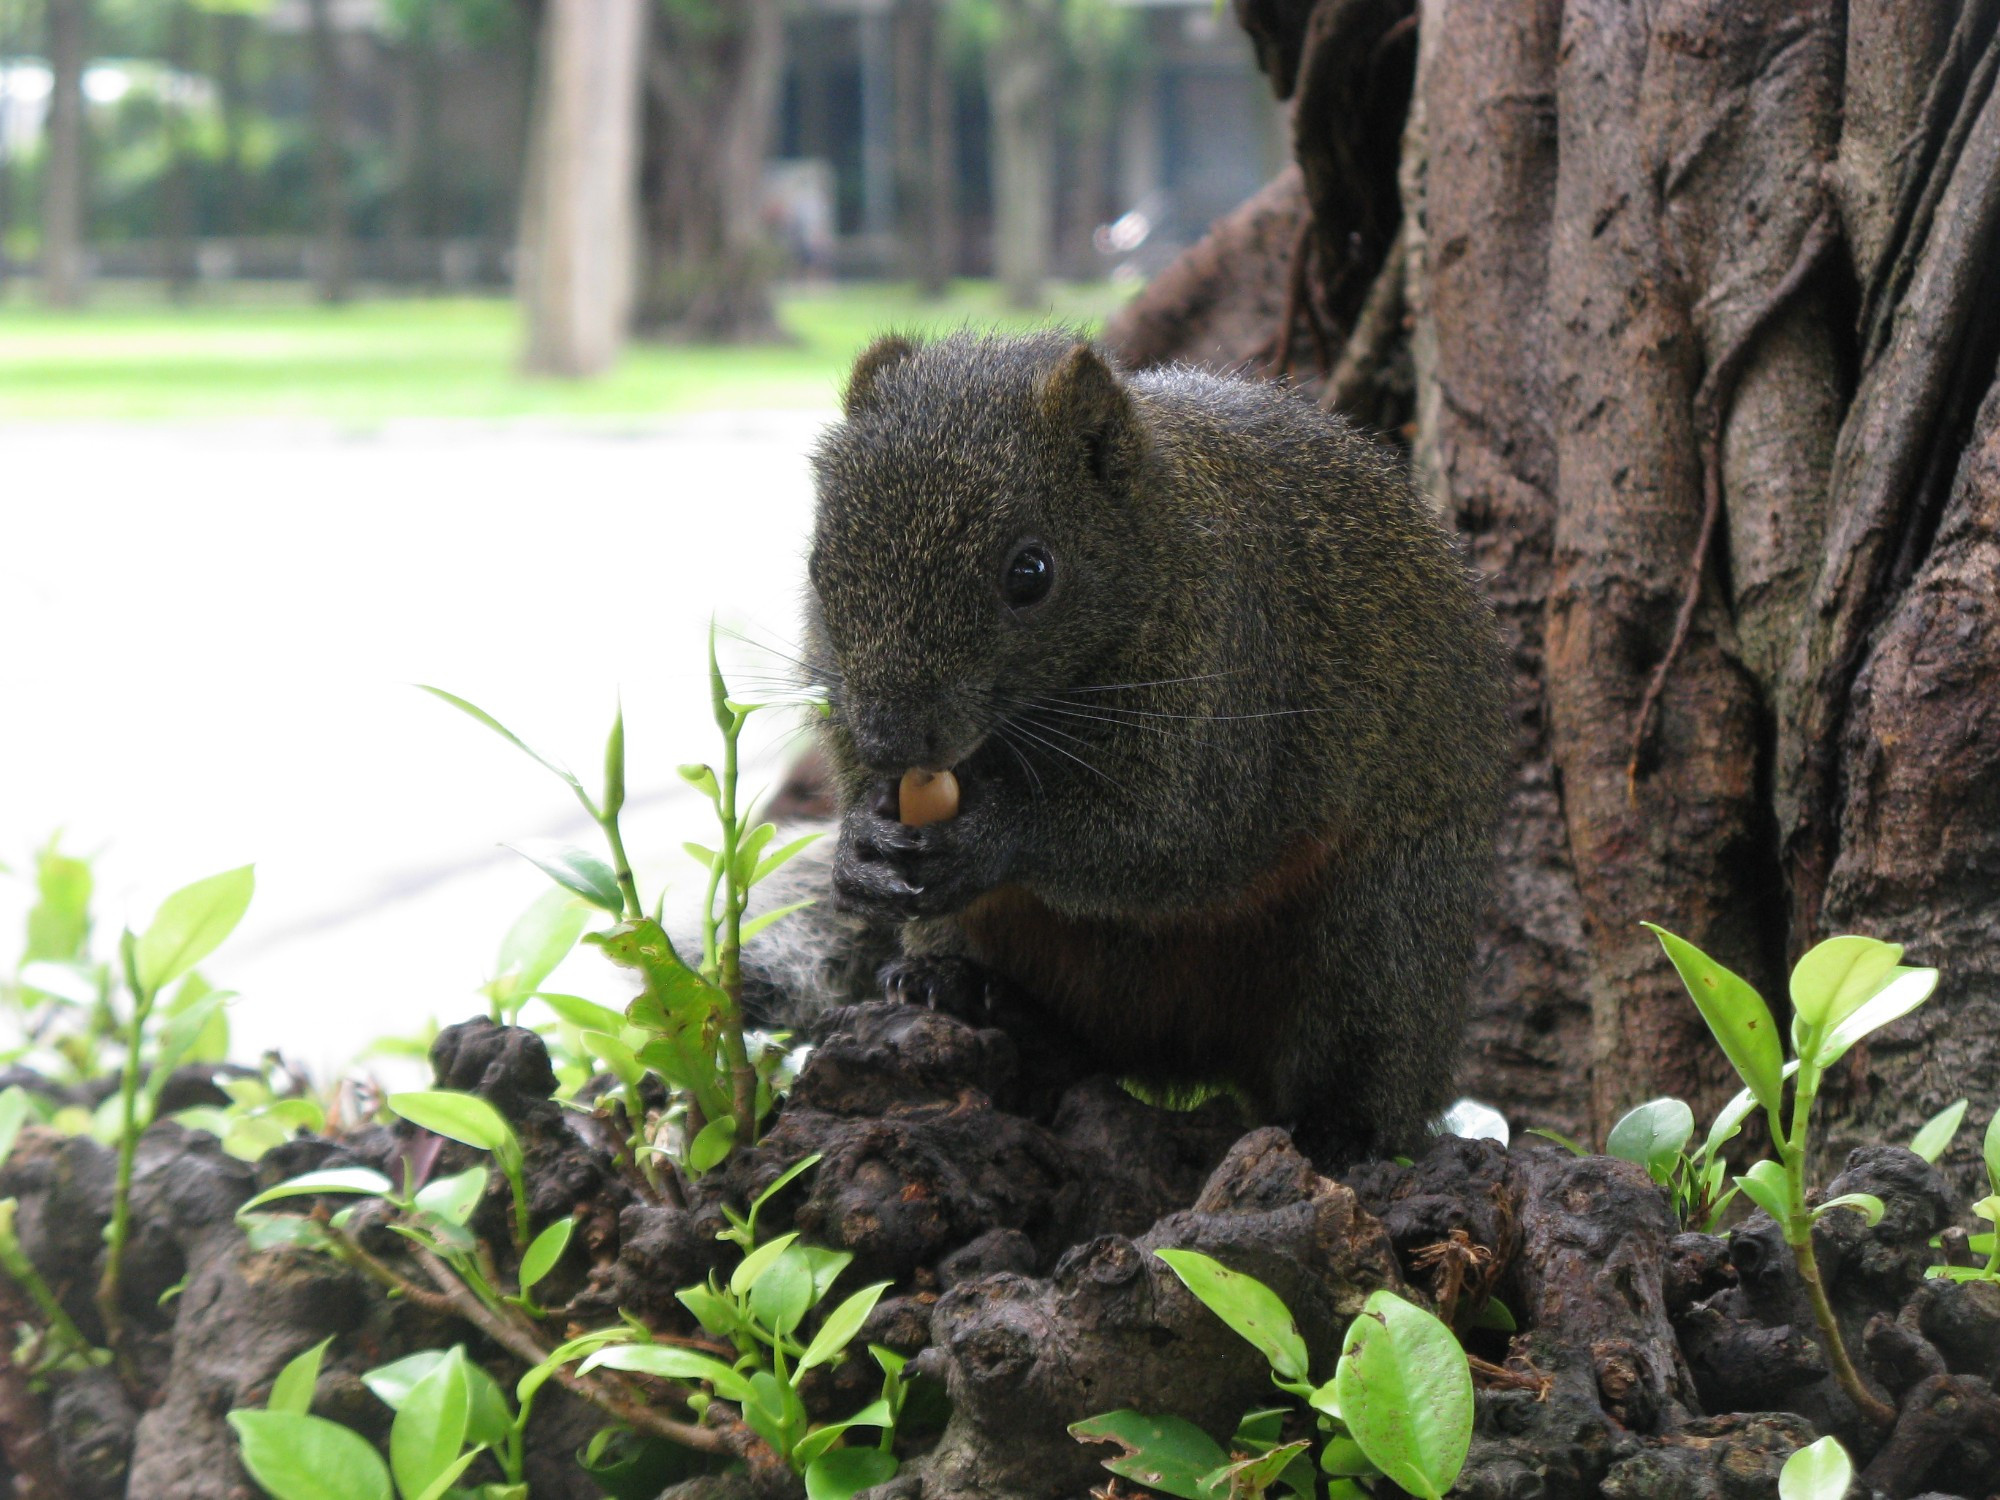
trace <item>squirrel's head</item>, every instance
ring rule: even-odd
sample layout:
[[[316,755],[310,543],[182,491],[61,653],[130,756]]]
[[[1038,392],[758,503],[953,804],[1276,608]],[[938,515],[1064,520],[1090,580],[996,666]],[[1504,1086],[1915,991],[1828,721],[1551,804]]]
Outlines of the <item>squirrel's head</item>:
[[[810,563],[809,627],[819,653],[832,659],[834,726],[850,738],[857,762],[880,775],[959,765],[1028,699],[1080,683],[1135,628],[1143,600],[1145,531],[1132,517],[1149,449],[1134,397],[1102,355],[1070,334],[1013,338],[954,336],[921,347],[901,337],[883,337],[859,358],[845,393],[845,421],[828,433],[815,455],[819,507]]]

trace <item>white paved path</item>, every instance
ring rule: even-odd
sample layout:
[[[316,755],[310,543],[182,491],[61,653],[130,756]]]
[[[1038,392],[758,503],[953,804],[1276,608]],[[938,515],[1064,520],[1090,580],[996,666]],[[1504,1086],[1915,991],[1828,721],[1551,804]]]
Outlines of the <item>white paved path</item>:
[[[805,456],[825,415],[783,414],[696,418],[635,433],[546,427],[412,426],[361,437],[319,429],[0,428],[0,860],[19,872],[31,850],[60,825],[68,848],[99,851],[106,952],[120,921],[144,922],[162,894],[189,879],[254,859],[260,884],[249,918],[208,971],[244,996],[233,1012],[239,1054],[276,1044],[321,1070],[341,1065],[370,1038],[472,1013],[501,932],[546,880],[498,842],[532,836],[595,837],[564,787],[483,729],[409,685],[432,681],[470,698],[594,782],[615,695],[623,690],[633,782],[626,838],[643,878],[695,884],[679,842],[701,834],[706,810],[680,788],[673,766],[715,753],[702,665],[709,614],[767,641],[791,642],[811,504]],[[25,902],[19,877],[0,877],[0,962],[12,963]],[[582,992],[615,998],[617,983],[591,955],[561,976]],[[736,648],[736,659],[764,672],[779,665]]]

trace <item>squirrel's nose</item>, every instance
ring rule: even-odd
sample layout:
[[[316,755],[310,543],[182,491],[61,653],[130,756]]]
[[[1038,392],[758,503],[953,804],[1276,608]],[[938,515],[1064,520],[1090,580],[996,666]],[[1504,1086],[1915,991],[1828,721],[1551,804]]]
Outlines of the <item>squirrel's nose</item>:
[[[939,759],[941,738],[935,726],[923,723],[907,711],[881,705],[856,705],[850,716],[849,728],[857,756],[868,769],[883,776],[896,776],[913,767],[943,769]]]

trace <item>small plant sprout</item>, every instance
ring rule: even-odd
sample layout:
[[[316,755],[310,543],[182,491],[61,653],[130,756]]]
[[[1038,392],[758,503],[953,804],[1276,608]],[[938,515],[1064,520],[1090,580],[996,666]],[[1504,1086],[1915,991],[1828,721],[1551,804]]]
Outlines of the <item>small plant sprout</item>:
[[[1744,1194],[1773,1218],[1791,1248],[1835,1376],[1845,1394],[1872,1423],[1887,1426],[1895,1412],[1864,1383],[1849,1356],[1827,1296],[1814,1251],[1812,1229],[1818,1218],[1842,1208],[1862,1212],[1871,1224],[1880,1220],[1884,1206],[1869,1194],[1845,1194],[1809,1209],[1805,1176],[1812,1108],[1825,1072],[1858,1041],[1921,1005],[1936,988],[1937,970],[1901,965],[1902,946],[1856,936],[1837,936],[1819,944],[1800,959],[1791,976],[1793,1059],[1786,1064],[1773,1014],[1753,987],[1682,939],[1648,923],[1659,938],[1710,1029],[1746,1085],[1746,1092],[1766,1114],[1779,1159],[1760,1161],[1734,1180]],[[1787,1072],[1794,1073],[1788,1114],[1784,1088]]]
[[[717,847],[687,844],[707,876],[700,961],[688,964],[669,940],[656,912],[648,917],[627,858],[619,818],[625,800],[626,770],[622,712],[616,717],[606,745],[603,793],[594,799],[572,772],[536,751],[479,707],[437,688],[426,689],[480,721],[562,779],[599,827],[611,854],[611,864],[584,850],[549,842],[516,847],[566,892],[615,918],[613,927],[587,936],[613,963],[636,972],[642,988],[621,1022],[605,1008],[570,996],[542,997],[565,1021],[578,1025],[577,1043],[618,1079],[630,1153],[655,1187],[653,1131],[640,1098],[647,1074],[661,1077],[675,1098],[667,1116],[680,1119],[678,1164],[695,1174],[717,1165],[738,1142],[750,1142],[768,1109],[782,1052],[761,1046],[754,1058],[743,1025],[740,953],[746,941],[805,902],[749,916],[751,892],[814,840],[810,834],[773,849],[775,825],[745,818],[738,802],[739,744],[744,725],[761,706],[733,699],[720,667],[711,627],[708,657],[711,706],[723,742],[720,772],[704,763],[680,767],[681,777],[710,801],[719,829]],[[503,946],[500,972],[489,988],[495,1019],[511,1019],[576,940],[581,912],[557,901],[530,910]]]
[[[127,929],[121,938],[120,955],[131,1007],[123,1028],[126,1053],[117,1098],[117,1165],[110,1220],[105,1231],[107,1255],[96,1299],[108,1340],[116,1351],[122,1326],[121,1283],[125,1250],[130,1235],[130,1191],[139,1135],[147,1125],[168,1075],[198,1040],[225,997],[208,993],[179,1010],[162,1031],[149,1069],[144,1057],[148,1025],[166,987],[185,977],[226,939],[246,912],[254,890],[253,868],[245,866],[198,881],[167,896],[147,930],[136,935]]]
[[[1288,1308],[1268,1286],[1192,1250],[1163,1249],[1155,1252],[1198,1299],[1262,1354],[1270,1365],[1274,1386],[1314,1410],[1319,1437],[1315,1467],[1312,1438],[1281,1441],[1285,1408],[1252,1412],[1240,1423],[1229,1452],[1184,1418],[1115,1411],[1072,1425],[1078,1441],[1114,1441],[1123,1451],[1104,1465],[1113,1473],[1183,1500],[1235,1500],[1273,1492],[1312,1498],[1324,1473],[1330,1500],[1366,1495],[1382,1479],[1426,1500],[1439,1500],[1456,1481],[1469,1451],[1475,1409],[1467,1358],[1449,1328],[1432,1314],[1388,1290],[1373,1292],[1348,1328],[1332,1379],[1316,1384],[1309,1376],[1307,1347]]]
[[[1779,1500],[1844,1500],[1853,1479],[1852,1463],[1845,1451],[1834,1437],[1828,1436],[1795,1451],[1788,1457],[1780,1473],[1778,1486]]]
[[[623,1343],[598,1350],[585,1361],[578,1373],[607,1369],[705,1383],[719,1396],[740,1406],[745,1422],[804,1480],[809,1495],[839,1500],[894,1476],[897,1466],[888,1445],[904,1397],[903,1359],[887,1350],[872,1351],[885,1377],[881,1396],[847,1419],[812,1427],[796,1384],[809,1370],[841,1360],[890,1282],[875,1283],[854,1292],[826,1312],[810,1339],[801,1336],[808,1315],[824,1301],[853,1256],[802,1244],[793,1232],[759,1245],[754,1240],[754,1214],[770,1196],[816,1158],[793,1167],[752,1205],[751,1216],[722,1237],[734,1240],[745,1253],[725,1282],[713,1274],[705,1285],[682,1288],[676,1295],[709,1335],[738,1351],[733,1363],[695,1349],[659,1343]],[[880,1438],[867,1446],[848,1446],[847,1438],[858,1429],[878,1430]]]
[[[428,1350],[368,1372],[363,1382],[394,1411],[387,1465],[369,1442],[341,1425],[311,1415],[309,1409],[328,1340],[297,1356],[278,1375],[265,1408],[230,1412],[246,1469],[277,1500],[435,1500],[468,1493],[452,1488],[481,1454],[492,1451],[507,1477],[506,1484],[481,1487],[481,1500],[528,1500],[522,1474],[519,1424],[494,1379],[467,1358],[462,1345],[446,1351]]]
[[[1911,1140],[1909,1149],[1929,1163],[1936,1164],[1953,1141],[1969,1107],[1969,1099],[1961,1098],[1930,1119]]]
[[[1992,1226],[1986,1231],[1969,1237],[1968,1247],[1973,1254],[1986,1256],[1985,1265],[1943,1265],[1931,1267],[1926,1274],[1932,1278],[2000,1283],[2000,1111],[1996,1111],[1985,1132],[1982,1145],[1983,1162],[1989,1190],[1986,1196],[1971,1205],[1972,1213]]]

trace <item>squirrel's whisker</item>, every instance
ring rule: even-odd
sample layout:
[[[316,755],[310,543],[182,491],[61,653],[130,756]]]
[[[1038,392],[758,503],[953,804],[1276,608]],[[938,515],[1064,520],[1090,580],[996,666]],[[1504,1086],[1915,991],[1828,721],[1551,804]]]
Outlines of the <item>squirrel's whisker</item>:
[[[1094,764],[1051,740],[1045,738],[1026,723],[1022,717],[1017,715],[1007,722],[1030,739],[1059,754],[1063,755],[1115,787],[1120,786],[1116,780]],[[1050,726],[1038,726],[1046,730]]]
[[[1016,707],[1044,713],[1051,713],[1074,719],[1093,720],[1122,728],[1139,730],[1189,742],[1214,747],[1217,743],[1174,727],[1149,724],[1059,705],[1040,699],[1014,699]]]

